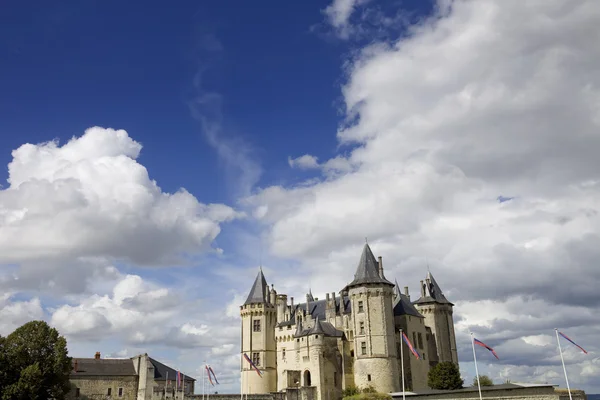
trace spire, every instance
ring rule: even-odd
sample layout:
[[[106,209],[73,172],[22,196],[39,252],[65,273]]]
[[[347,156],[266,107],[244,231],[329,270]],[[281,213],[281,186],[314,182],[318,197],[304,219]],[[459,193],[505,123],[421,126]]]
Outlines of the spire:
[[[310,288],[309,287],[309,291],[307,295],[307,302],[312,301],[310,302],[315,301],[314,298],[314,297]]]
[[[268,293],[269,289],[261,268],[256,278],[248,296],[244,304],[261,303],[268,303]]]
[[[315,323],[315,324],[311,330],[310,329],[309,335],[318,334],[322,334],[324,335],[326,333],[323,327],[319,318],[318,316]]]
[[[402,293],[401,292],[397,281],[395,278],[395,283],[393,297],[393,305],[394,307],[400,302]]]
[[[433,302],[443,304],[453,304],[447,300],[442,291],[440,287],[434,278],[430,271],[428,271],[425,281],[423,284],[424,288],[424,295],[414,303],[422,303]]]
[[[353,280],[348,286],[355,286],[368,283],[385,284],[393,287],[393,284],[379,274],[379,264],[369,246],[366,242]]]

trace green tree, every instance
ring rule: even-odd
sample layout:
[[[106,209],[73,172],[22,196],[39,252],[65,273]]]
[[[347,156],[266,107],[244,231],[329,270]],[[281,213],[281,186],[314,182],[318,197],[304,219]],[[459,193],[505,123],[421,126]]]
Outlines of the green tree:
[[[428,374],[428,386],[433,389],[446,390],[455,390],[463,387],[464,380],[461,378],[459,369],[457,365],[451,362],[442,362],[431,368]]]
[[[490,378],[486,375],[479,375],[479,385],[482,386],[493,386],[494,384],[491,378]],[[472,385],[476,387],[478,385],[477,378],[478,377],[474,377]]]
[[[50,398],[62,400],[70,389],[69,376],[71,369],[71,359],[68,355],[67,346],[65,338],[59,335],[58,331],[42,321],[32,321],[22,326],[6,337],[0,340],[0,399],[5,400],[35,399],[44,400]]]

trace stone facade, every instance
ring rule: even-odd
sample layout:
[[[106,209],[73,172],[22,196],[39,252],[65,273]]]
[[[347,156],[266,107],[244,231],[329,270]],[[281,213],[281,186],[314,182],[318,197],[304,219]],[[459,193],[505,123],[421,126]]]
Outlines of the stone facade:
[[[353,280],[339,292],[327,293],[324,300],[315,299],[309,290],[305,303],[295,304],[293,297],[277,293],[272,285],[270,289],[261,269],[254,283],[246,301],[240,308],[242,327],[241,353],[242,392],[253,394],[281,392],[297,393],[300,400],[340,400],[344,389],[354,387],[362,388],[371,387],[378,391],[388,393],[400,391],[402,387],[401,370],[404,365],[406,389],[410,390],[427,389],[427,372],[440,360],[458,363],[452,315],[453,304],[448,301],[430,272],[421,284],[421,297],[412,303],[407,288],[401,293],[399,287],[384,278],[382,257],[376,258],[366,243]],[[402,340],[401,331],[405,334],[422,359],[418,361]],[[246,361],[244,355],[253,362]]]
[[[182,390],[176,391],[175,386],[177,371],[151,358],[146,354],[126,359],[102,359],[99,352],[94,358],[73,358],[73,369],[70,375],[71,390],[67,396],[67,400],[90,400],[103,399],[146,400],[171,399],[177,398],[181,399]],[[183,394],[188,397],[194,393],[194,387],[195,379],[188,376],[184,376]]]

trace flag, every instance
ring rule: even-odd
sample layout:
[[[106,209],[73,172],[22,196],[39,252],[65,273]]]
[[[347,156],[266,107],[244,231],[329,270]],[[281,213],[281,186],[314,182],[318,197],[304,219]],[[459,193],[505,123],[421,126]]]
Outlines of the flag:
[[[247,355],[247,354],[244,353],[243,355],[245,359],[249,362],[251,366],[257,373],[260,377],[262,377],[262,373],[260,371],[257,367]]]
[[[210,373],[212,373],[212,375],[216,383],[219,384],[218,380],[217,379],[213,369],[211,369],[213,368],[209,366],[208,368]]]
[[[208,376],[208,379],[211,385],[214,386],[214,384],[212,380],[210,371],[208,365],[205,365],[206,372]]]
[[[420,359],[420,356],[416,349],[413,346],[408,338],[404,332],[402,332],[402,336],[404,341],[407,345],[409,349],[413,354],[416,358],[416,359]]]
[[[181,376],[180,371],[177,371],[177,380],[176,387],[179,388]]]
[[[580,349],[586,354],[587,354],[587,351],[580,346],[578,345],[572,340],[564,334],[563,333],[559,331],[558,333],[562,336],[567,340],[576,346]]]
[[[474,343],[487,349],[488,350],[499,360],[499,358],[494,349],[475,338],[474,339]]]

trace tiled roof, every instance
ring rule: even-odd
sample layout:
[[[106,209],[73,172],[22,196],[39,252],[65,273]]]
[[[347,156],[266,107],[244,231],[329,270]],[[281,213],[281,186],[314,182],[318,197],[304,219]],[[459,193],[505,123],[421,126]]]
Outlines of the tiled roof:
[[[73,368],[71,372],[71,376],[135,376],[136,374],[132,359],[106,359],[84,358],[72,358],[72,364]]]
[[[393,286],[393,284],[383,277],[379,275],[379,265],[367,242],[363,249],[363,250],[357,269],[354,276],[354,280],[346,287],[357,286],[363,284],[384,284]]]
[[[393,310],[395,316],[405,315],[409,315],[423,318],[423,316],[415,307],[411,302],[408,296],[402,294],[399,287],[397,282],[395,283],[394,294]]]
[[[155,380],[175,380],[177,375],[177,371],[176,370],[161,363],[153,358],[149,357],[149,361],[151,362],[154,367],[155,372],[154,377]],[[184,374],[184,381],[195,381],[195,379],[189,376]]]
[[[343,332],[335,328],[331,323],[323,321],[323,322],[319,319],[317,319],[314,326],[312,328],[302,329],[302,324],[300,323],[294,336],[297,337],[313,335],[321,334],[325,336],[336,337],[341,337],[344,335]]]
[[[260,269],[249,294],[244,304],[245,305],[255,303],[268,303],[268,286],[265,278],[263,274],[262,269]]]

